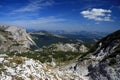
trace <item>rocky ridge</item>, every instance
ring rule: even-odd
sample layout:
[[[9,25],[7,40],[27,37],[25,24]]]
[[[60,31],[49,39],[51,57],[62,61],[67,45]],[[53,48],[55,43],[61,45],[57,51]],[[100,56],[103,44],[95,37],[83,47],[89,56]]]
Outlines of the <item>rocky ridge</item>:
[[[84,53],[88,51],[89,50],[84,44],[80,43],[64,43],[66,44],[60,43],[55,43],[57,44],[53,44],[49,46],[45,46],[40,49],[41,51],[46,50],[58,51],[69,52],[67,51],[72,52],[79,52]]]

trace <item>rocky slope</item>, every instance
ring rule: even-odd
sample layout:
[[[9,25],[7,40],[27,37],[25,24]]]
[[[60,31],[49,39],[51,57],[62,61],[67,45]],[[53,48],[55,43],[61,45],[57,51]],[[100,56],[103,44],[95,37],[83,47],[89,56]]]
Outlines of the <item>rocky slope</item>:
[[[118,32],[115,32],[100,40],[94,47],[94,50],[93,48],[91,52],[93,53],[88,52],[86,55],[85,55],[81,57],[79,62],[74,66],[76,70],[79,74],[84,76],[85,77],[90,79],[91,78],[93,80],[119,80],[120,78],[120,34],[119,36],[120,32],[120,31],[116,31]],[[82,68],[82,72],[81,70]]]
[[[93,80],[119,80],[120,78],[120,31],[116,31],[118,32],[114,32],[114,33],[109,35],[98,42],[98,44],[99,44],[97,49],[96,50],[93,55],[95,59],[94,64],[89,65],[88,70],[89,70],[89,74]]]
[[[29,46],[36,45],[35,43],[31,38],[29,34],[27,34],[25,29],[12,26],[0,25],[0,53],[11,52],[19,52],[19,53],[23,52],[28,51],[28,49],[31,47]]]

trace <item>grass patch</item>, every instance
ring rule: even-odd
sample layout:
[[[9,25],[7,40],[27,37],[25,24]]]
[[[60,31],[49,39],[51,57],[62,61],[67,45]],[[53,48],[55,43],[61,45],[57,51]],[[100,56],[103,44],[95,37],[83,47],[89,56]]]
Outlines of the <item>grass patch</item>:
[[[3,65],[4,64],[0,63],[0,75],[3,71],[4,73],[6,70]]]
[[[17,56],[13,56],[13,60],[12,58],[10,61],[12,64],[13,62],[17,64],[23,64],[24,62],[23,58]]]

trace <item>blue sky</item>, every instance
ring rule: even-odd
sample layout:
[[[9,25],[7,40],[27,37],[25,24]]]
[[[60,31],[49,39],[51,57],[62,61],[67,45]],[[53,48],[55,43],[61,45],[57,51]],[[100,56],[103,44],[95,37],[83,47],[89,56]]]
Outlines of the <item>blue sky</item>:
[[[44,30],[60,30],[77,31],[85,30],[90,31],[95,31],[112,32],[120,29],[120,0],[0,0],[0,24],[12,25],[15,26],[24,27],[29,29]]]

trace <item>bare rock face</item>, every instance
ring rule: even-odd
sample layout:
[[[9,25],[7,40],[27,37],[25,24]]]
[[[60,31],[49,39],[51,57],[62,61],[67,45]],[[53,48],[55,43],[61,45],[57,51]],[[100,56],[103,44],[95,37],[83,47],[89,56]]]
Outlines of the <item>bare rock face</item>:
[[[11,52],[19,52],[19,53],[28,51],[29,48],[30,50],[30,46],[35,45],[37,45],[35,43],[31,38],[29,34],[28,35],[25,29],[12,26],[10,26],[0,25],[0,52],[4,52],[3,53],[8,51]]]

